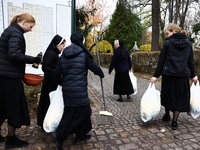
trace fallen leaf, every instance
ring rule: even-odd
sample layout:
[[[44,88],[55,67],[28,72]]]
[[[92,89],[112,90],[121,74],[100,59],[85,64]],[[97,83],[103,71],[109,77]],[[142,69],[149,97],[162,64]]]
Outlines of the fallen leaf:
[[[165,132],[165,129],[162,129],[159,131],[164,132]]]

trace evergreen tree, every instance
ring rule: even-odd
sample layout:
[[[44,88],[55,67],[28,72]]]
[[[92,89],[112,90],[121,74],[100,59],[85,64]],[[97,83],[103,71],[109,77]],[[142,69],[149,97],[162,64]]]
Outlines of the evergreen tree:
[[[142,32],[143,30],[140,21],[139,17],[135,14],[132,13],[130,5],[127,1],[128,0],[118,0],[115,11],[112,16],[111,21],[110,19],[110,24],[108,28],[105,32],[105,39],[111,43],[113,43],[115,39],[123,40],[125,48],[129,51],[132,49],[135,43],[136,40],[139,45],[140,40],[142,36]]]
[[[196,23],[198,24],[195,24],[193,28],[193,32],[198,33],[196,32],[200,31],[200,23]]]

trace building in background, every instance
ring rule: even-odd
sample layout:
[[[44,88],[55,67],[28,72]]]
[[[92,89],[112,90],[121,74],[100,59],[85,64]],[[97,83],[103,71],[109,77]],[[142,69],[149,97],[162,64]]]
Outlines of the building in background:
[[[30,13],[36,20],[36,24],[33,29],[32,32],[26,33],[24,34],[26,41],[26,54],[28,55],[35,56],[40,52],[44,53],[53,36],[56,34],[60,35],[66,39],[66,46],[70,45],[71,44],[70,40],[71,30],[72,23],[71,25],[71,0],[60,0],[52,1],[32,0],[1,0],[0,3],[0,33],[2,33],[4,29],[8,27],[12,18],[16,15],[23,13]]]

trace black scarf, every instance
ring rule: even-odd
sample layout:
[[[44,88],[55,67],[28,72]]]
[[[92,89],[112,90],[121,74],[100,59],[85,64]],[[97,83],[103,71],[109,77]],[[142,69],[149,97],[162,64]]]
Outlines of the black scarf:
[[[83,37],[84,39],[83,34],[83,33],[79,31],[78,31],[74,33],[73,33],[70,38],[72,43],[73,43],[79,46],[85,50],[87,54],[88,53],[89,54],[92,59],[93,59],[93,57],[89,51],[88,50],[83,43]]]
[[[121,40],[119,40],[119,43],[121,51],[121,57],[122,59],[126,59],[127,57],[127,53],[125,47],[124,49],[123,41]]]

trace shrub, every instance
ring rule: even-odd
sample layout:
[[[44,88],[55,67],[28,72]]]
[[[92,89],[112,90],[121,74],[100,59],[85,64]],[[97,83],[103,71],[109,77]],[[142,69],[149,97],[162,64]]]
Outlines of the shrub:
[[[98,51],[102,53],[113,53],[113,47],[112,46],[108,41],[104,40],[103,41],[99,41],[98,44]],[[96,51],[96,46],[95,46],[91,49],[94,50]]]
[[[148,44],[140,46],[140,50],[146,52],[151,52],[151,44]]]

